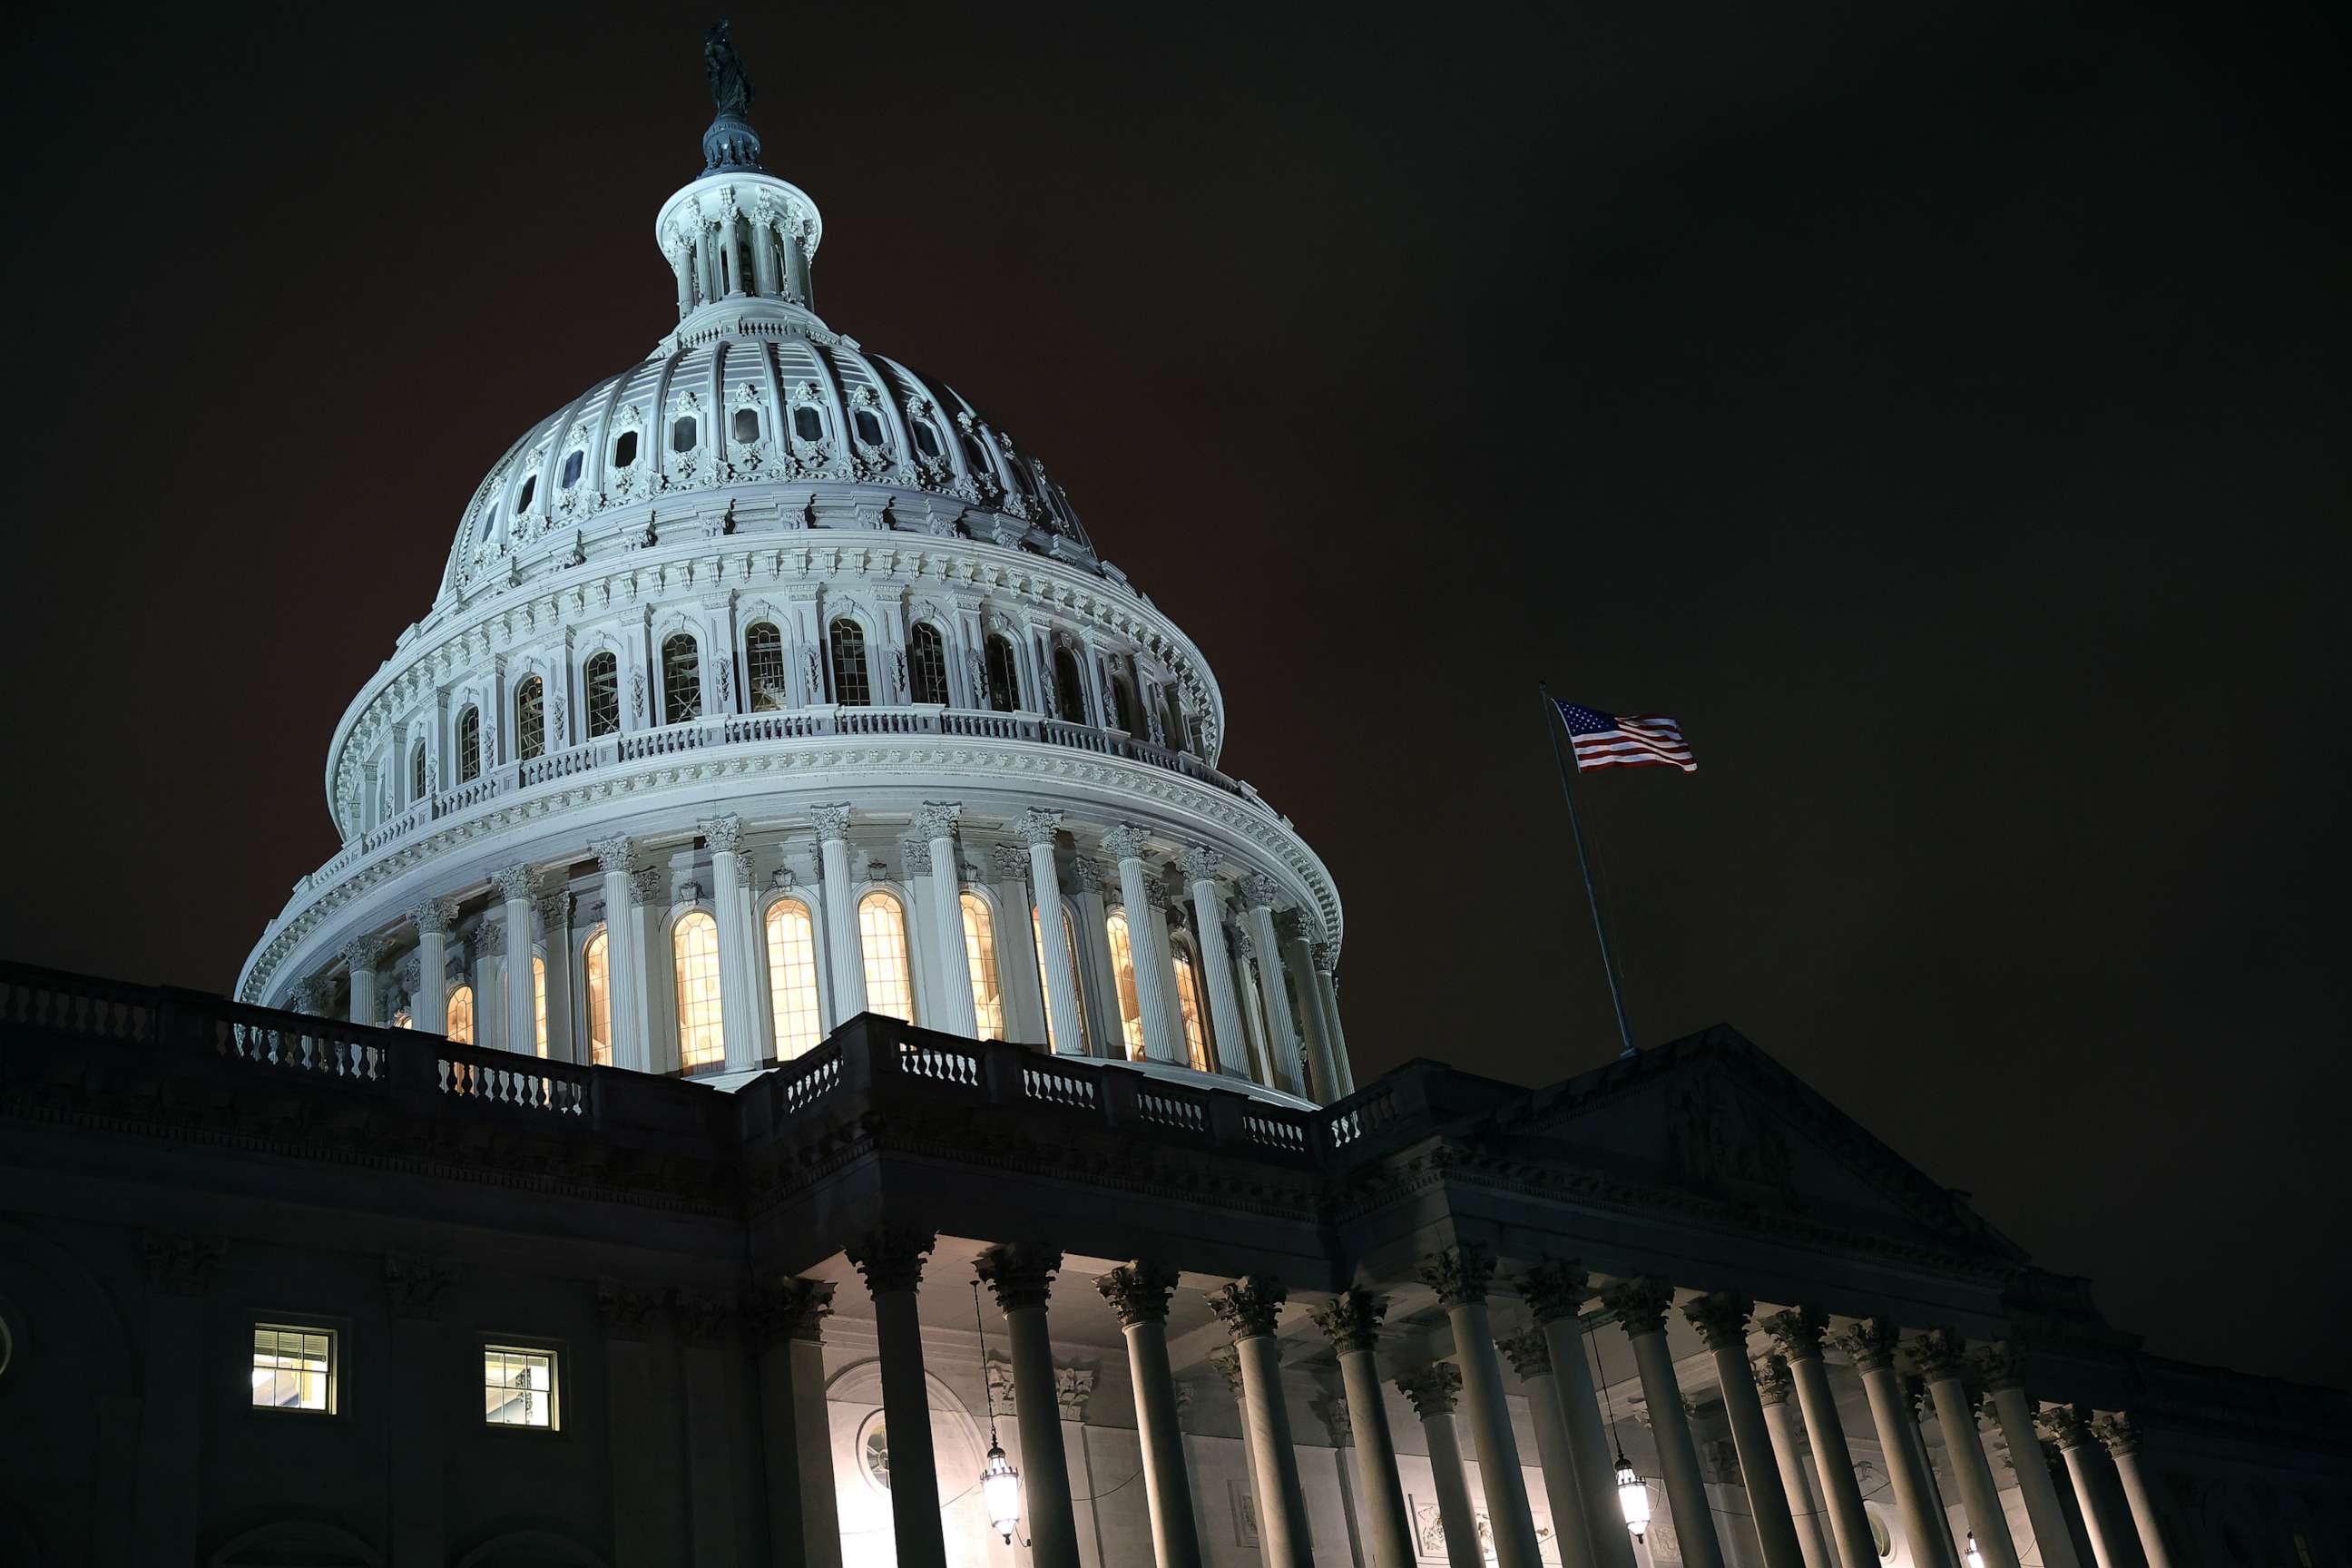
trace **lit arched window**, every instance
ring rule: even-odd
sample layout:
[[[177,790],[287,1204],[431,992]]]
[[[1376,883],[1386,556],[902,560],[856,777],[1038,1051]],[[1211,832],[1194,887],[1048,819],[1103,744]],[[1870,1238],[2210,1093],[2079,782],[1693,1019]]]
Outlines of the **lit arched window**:
[[[988,904],[979,895],[967,891],[961,896],[961,919],[979,1037],[982,1039],[1004,1039],[1004,1014],[992,914]]]
[[[913,995],[904,913],[898,900],[887,892],[878,890],[866,893],[857,908],[869,1011],[914,1023]]]
[[[1038,968],[1041,995],[1045,998],[1048,1046],[1057,1052],[1064,1048],[1055,1030],[1052,992],[1043,954],[1045,940],[1040,911],[1032,905],[1034,953]],[[1075,924],[1066,908],[1062,917],[1062,939],[1068,956],[1069,972],[1075,984],[1079,970]],[[1079,1055],[1092,1055],[1089,1028],[1082,994],[1074,1001],[1080,1028]]]
[[[1173,942],[1171,955],[1178,1004],[1192,1066],[1197,1071],[1211,1071],[1209,1020],[1201,992],[1198,969],[1188,943]]]
[[[946,704],[950,700],[943,638],[938,627],[928,623],[918,623],[912,629],[909,641],[908,664],[912,702],[922,704]]]
[[[586,696],[586,733],[592,739],[620,732],[620,704],[617,655],[608,650],[591,655],[583,669]]]
[[[711,915],[696,910],[679,918],[673,930],[673,942],[680,1060],[686,1070],[723,1063],[725,1053],[722,1022],[717,928]]]
[[[866,637],[862,626],[854,619],[840,617],[832,621],[828,632],[835,703],[844,706],[866,706],[871,704],[871,689],[867,668]]]
[[[1124,1038],[1129,1059],[1144,1059],[1145,1047],[1129,923],[1123,910],[1114,910],[1107,918],[1107,930]]]
[[[693,636],[680,631],[666,639],[662,647],[663,693],[665,723],[674,724],[699,716],[702,710],[698,647]]]
[[[1019,686],[1017,656],[1012,640],[1000,635],[992,635],[987,638],[985,660],[987,687],[986,700],[988,707],[996,711],[1012,712],[1019,707]]]
[[[781,900],[770,907],[765,921],[774,1029],[778,1059],[790,1059],[815,1047],[823,1037],[818,994],[814,927],[809,909],[797,900]]]
[[[751,625],[745,633],[745,672],[751,711],[780,710],[789,705],[790,689],[781,630],[774,624],[763,621]]]
[[[1066,722],[1082,724],[1086,722],[1085,688],[1078,662],[1071,648],[1065,645],[1055,646],[1053,659],[1056,704],[1059,717]]]
[[[549,1056],[546,997],[546,973],[544,959],[535,953],[531,960],[536,1052],[542,1060]]]
[[[583,949],[583,986],[591,1060],[593,1065],[612,1066],[612,1044],[609,948],[606,931],[600,928],[589,938]]]
[[[426,792],[426,746],[420,739],[412,748],[410,758],[410,799],[412,803],[423,799]]]
[[[468,705],[459,715],[457,726],[458,783],[470,782],[479,775],[481,764],[480,738],[480,718],[478,709]]]
[[[516,693],[517,757],[520,760],[530,760],[542,755],[547,749],[545,692],[543,680],[534,674],[520,683]]]
[[[471,985],[461,984],[453,990],[447,998],[446,1037],[449,1041],[471,1045],[475,1042],[475,1020],[474,992]]]

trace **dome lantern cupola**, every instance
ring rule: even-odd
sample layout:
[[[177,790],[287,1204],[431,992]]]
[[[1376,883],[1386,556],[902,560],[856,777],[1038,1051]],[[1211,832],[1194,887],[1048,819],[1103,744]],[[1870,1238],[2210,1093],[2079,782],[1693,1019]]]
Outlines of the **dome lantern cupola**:
[[[674,273],[680,321],[708,309],[769,301],[807,312],[812,303],[809,271],[822,228],[815,206],[803,191],[764,171],[759,162],[761,142],[744,115],[755,94],[722,21],[712,28],[705,43],[706,65],[717,115],[702,136],[703,174],[668,198],[656,216],[656,240]]]

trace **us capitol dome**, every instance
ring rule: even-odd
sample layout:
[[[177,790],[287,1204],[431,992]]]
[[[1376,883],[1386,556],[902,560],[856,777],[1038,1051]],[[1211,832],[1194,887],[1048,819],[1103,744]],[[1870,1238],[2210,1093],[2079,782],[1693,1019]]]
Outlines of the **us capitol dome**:
[[[740,79],[703,139],[703,172],[659,205],[653,230],[675,293],[677,325],[646,357],[563,402],[505,448],[463,504],[436,600],[342,713],[325,761],[324,789],[342,847],[297,885],[242,970],[243,1001],[415,1028],[512,1052],[739,1085],[868,1010],[965,1037],[1006,1038],[1296,1103],[1333,1101],[1353,1089],[1333,988],[1343,917],[1328,871],[1284,816],[1221,769],[1223,700],[1203,654],[1099,549],[1044,462],[954,389],[833,329],[815,312],[812,275],[823,223],[808,195],[764,169]]]

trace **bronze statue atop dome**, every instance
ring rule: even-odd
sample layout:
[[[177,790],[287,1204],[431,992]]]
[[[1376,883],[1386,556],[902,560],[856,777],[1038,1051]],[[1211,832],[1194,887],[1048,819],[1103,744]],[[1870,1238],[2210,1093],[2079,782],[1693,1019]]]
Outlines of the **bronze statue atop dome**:
[[[706,70],[712,100],[720,115],[744,115],[755,99],[755,90],[732,44],[728,19],[721,19],[709,28],[705,40]]]

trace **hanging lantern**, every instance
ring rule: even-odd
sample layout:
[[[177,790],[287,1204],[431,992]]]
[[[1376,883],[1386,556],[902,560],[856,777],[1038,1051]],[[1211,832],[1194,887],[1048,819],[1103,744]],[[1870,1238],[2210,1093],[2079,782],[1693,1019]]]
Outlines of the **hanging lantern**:
[[[1010,1544],[1018,1528],[1021,1500],[1018,1475],[992,1433],[992,1442],[981,1477],[981,1491],[993,1529]]]
[[[1985,1568],[1974,1537],[1973,1531],[1968,1531],[1965,1556],[1967,1568]]]
[[[1618,1454],[1615,1473],[1619,1502],[1625,1524],[1637,1542],[1643,1541],[1650,1516],[1650,1507],[1647,1489],[1620,1449]]]

